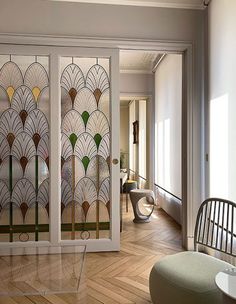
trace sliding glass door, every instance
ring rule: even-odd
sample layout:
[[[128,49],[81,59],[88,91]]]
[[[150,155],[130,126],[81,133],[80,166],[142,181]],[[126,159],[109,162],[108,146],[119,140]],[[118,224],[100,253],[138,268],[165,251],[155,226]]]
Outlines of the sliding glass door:
[[[39,54],[36,47],[23,47],[0,46],[0,213],[0,241],[6,244],[13,242],[31,242],[49,241],[54,244],[79,243],[86,243],[91,250],[119,250],[119,142],[113,139],[119,137],[119,95],[118,81],[119,77],[118,52],[114,50],[52,47],[41,47]]]

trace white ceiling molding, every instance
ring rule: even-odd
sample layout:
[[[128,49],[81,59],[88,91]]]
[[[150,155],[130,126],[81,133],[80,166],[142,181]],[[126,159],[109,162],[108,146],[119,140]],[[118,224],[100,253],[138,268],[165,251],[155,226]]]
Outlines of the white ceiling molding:
[[[101,4],[120,5],[140,6],[151,7],[176,8],[179,9],[196,9],[200,10],[205,9],[206,5],[204,5],[204,1],[202,0],[52,0],[50,1],[70,2],[91,3]]]
[[[128,50],[121,50],[120,53],[120,71],[121,73],[142,74],[151,74],[154,66],[157,59],[157,57],[161,57],[161,56],[158,52],[154,51]]]
[[[157,68],[166,55],[167,54],[163,54],[159,57],[158,58],[158,59],[155,64],[152,71],[154,74],[156,72]]]

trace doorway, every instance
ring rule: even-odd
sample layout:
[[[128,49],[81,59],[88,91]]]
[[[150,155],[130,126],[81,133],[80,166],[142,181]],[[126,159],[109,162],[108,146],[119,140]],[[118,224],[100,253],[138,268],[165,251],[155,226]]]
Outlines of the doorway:
[[[159,206],[180,225],[182,224],[182,156],[182,70],[183,66],[182,54],[168,54],[158,51],[130,50],[120,50],[120,88],[121,92],[120,99],[120,115],[121,170],[127,170],[128,178],[137,182],[137,187],[143,189],[150,189],[154,191]],[[138,136],[135,132],[135,124],[138,124]]]

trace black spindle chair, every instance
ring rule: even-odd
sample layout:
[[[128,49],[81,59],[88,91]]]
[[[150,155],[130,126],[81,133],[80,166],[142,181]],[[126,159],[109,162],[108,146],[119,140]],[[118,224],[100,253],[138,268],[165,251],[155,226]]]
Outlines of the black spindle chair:
[[[204,304],[208,303],[221,304],[223,303],[222,293],[217,287],[215,283],[215,277],[218,272],[223,271],[234,266],[221,260],[197,251],[199,246],[202,246],[210,248],[236,258],[236,204],[228,200],[216,198],[209,198],[202,203],[197,214],[194,237],[194,251],[187,251],[164,257],[154,265],[151,271],[149,281],[149,285],[151,297],[154,304]]]
[[[235,257],[236,257],[236,204],[233,202],[228,200],[216,198],[209,198],[202,203],[199,209],[196,222],[194,237],[194,248],[196,252],[198,245],[205,246],[229,255]]]

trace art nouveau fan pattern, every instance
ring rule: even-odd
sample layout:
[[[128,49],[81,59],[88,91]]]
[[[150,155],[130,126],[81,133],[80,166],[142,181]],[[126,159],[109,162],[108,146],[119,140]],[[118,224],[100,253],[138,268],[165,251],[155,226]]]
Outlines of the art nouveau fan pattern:
[[[62,67],[61,84],[61,108],[62,118],[61,128],[62,132],[61,137],[61,172],[62,180],[61,187],[62,239],[77,239],[100,238],[109,237],[110,221],[110,151],[109,99],[110,86],[108,69],[100,63],[105,61],[109,67],[109,59],[89,58],[85,67],[84,63],[84,58],[61,58]]]
[[[30,241],[48,240],[49,232],[49,158],[49,88],[48,65],[48,58],[40,56],[15,56],[0,55],[0,241],[10,242],[17,241]]]

